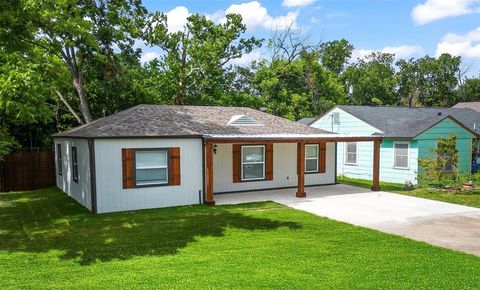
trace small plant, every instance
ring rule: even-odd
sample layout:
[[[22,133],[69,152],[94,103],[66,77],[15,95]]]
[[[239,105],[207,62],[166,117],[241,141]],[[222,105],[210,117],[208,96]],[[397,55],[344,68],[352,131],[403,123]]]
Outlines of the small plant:
[[[459,159],[458,155],[458,151],[456,148],[456,143],[457,137],[453,134],[446,138],[441,137],[437,139],[437,147],[434,149],[430,149],[434,156],[435,157],[426,157],[420,160],[419,159],[419,164],[423,171],[419,175],[420,184],[437,187],[441,187],[454,186],[458,181],[458,168],[457,164]]]

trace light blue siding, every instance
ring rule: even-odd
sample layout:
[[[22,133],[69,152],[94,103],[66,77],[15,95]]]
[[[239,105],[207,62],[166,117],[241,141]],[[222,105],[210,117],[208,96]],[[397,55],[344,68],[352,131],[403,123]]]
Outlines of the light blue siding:
[[[310,126],[335,133],[339,133],[355,135],[364,135],[366,136],[371,135],[376,132],[382,132],[358,118],[338,108],[334,108],[334,109],[324,116],[310,125]],[[334,112],[339,114],[339,124],[337,125],[333,124],[333,116]]]
[[[393,145],[396,140],[384,140],[381,146],[380,155],[380,180],[384,182],[403,183],[406,181],[410,181],[416,185],[416,178],[418,171],[418,145],[417,141],[413,141],[409,142],[409,169],[403,169],[395,168],[393,163],[394,157],[394,152]],[[337,133],[368,136],[381,131],[358,118],[338,108],[334,109],[311,125],[313,127]],[[357,142],[357,165],[345,164],[345,143],[338,143],[337,152],[337,175],[353,178],[372,180],[373,172],[373,142]],[[339,113],[339,125],[333,124],[333,113]]]

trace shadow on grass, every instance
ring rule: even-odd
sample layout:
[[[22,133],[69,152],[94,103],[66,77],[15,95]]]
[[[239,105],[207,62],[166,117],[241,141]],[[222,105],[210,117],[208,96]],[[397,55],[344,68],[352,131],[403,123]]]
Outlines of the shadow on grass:
[[[0,195],[0,251],[15,252],[29,252],[40,253],[58,249],[63,252],[59,259],[74,260],[83,265],[88,265],[98,261],[125,260],[137,256],[174,254],[201,236],[222,237],[228,227],[252,231],[259,230],[274,230],[284,226],[292,229],[301,228],[299,224],[292,222],[285,222],[251,216],[244,208],[232,207],[222,207],[192,206],[153,210],[96,215],[92,214],[57,189],[50,188],[44,190]],[[257,207],[267,206],[258,203]]]

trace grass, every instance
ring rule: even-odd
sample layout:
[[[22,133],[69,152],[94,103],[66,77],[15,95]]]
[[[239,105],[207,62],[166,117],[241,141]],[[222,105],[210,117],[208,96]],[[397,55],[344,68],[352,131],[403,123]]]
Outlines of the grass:
[[[405,288],[454,289],[479,288],[480,258],[391,235],[322,218],[271,202],[240,205],[210,207],[201,205],[132,212],[93,215],[57,189],[51,189],[0,195],[0,289],[17,288],[187,288],[201,289],[220,288],[341,288],[345,289],[362,288],[400,289]]]
[[[475,207],[480,207],[480,192],[476,190],[466,191],[454,191],[450,192],[437,190],[433,189],[423,188],[416,188],[413,190],[404,190],[402,184],[388,183],[381,182],[380,186],[382,190],[413,196],[435,200],[447,202]],[[359,179],[355,179],[346,177],[337,177],[338,182],[356,186],[360,187],[369,188],[371,187],[371,181]]]

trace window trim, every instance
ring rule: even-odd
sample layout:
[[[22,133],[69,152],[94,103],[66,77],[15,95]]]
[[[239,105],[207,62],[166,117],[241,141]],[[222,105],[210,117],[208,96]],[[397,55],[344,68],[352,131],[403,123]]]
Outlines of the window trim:
[[[358,142],[345,142],[344,145],[344,164],[346,165],[350,165],[354,166],[358,165]],[[355,163],[348,162],[348,144],[351,143],[355,143]]]
[[[76,146],[71,146],[71,156],[72,176],[72,180],[77,183],[78,183],[79,179],[78,162],[78,151]]]
[[[306,174],[310,174],[319,173],[320,169],[319,163],[320,151],[319,153],[320,148],[319,144],[305,144],[305,156],[304,173]],[[317,156],[315,157],[307,157],[306,151],[307,153],[307,147],[311,146],[309,147],[313,147],[313,146],[317,148]],[[316,160],[316,170],[312,170],[308,171],[307,168],[307,160]]]
[[[57,172],[59,176],[62,176],[63,170],[63,163],[62,152],[62,148],[61,143],[57,143]]]
[[[410,169],[410,142],[406,141],[394,141],[393,144],[393,166],[391,166],[395,169],[408,170]],[[406,144],[407,146],[407,166],[405,167],[400,166],[396,165],[396,145],[398,144]]]
[[[171,166],[170,163],[170,148],[137,148],[133,149],[133,172],[134,188],[140,188],[155,187],[168,186],[171,184],[170,175]],[[166,180],[168,180],[164,183],[157,183],[138,185],[137,182],[136,169],[137,171],[136,160],[136,153],[140,151],[165,151],[166,153],[166,159],[167,163],[166,168]]]
[[[256,145],[241,145],[240,148],[241,149],[240,162],[241,169],[240,172],[240,180],[243,182],[255,181],[259,181],[266,180],[266,146],[264,145],[258,145],[254,144]],[[254,162],[244,162],[244,148],[246,148],[247,147],[253,148],[258,147],[256,148],[261,147],[263,150],[263,161],[259,162],[258,161]],[[244,176],[244,164],[263,164],[263,171],[262,169],[263,176],[260,178],[251,178],[245,179]]]

